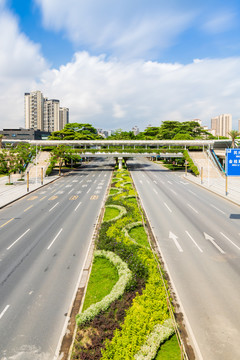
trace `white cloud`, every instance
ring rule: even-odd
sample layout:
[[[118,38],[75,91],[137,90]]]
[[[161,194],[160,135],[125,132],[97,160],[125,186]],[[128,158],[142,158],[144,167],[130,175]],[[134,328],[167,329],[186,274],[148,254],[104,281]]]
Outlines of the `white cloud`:
[[[125,58],[144,58],[147,54],[152,58],[155,54],[160,53],[174,42],[179,34],[181,34],[192,22],[196,15],[193,11],[180,9],[176,7],[171,7],[171,0],[168,4],[162,1],[157,2],[150,0],[147,7],[142,1],[130,0],[113,1],[107,0],[71,0],[67,1],[53,0],[34,0],[41,8],[43,19],[43,23],[46,28],[57,31],[64,31],[66,35],[71,41],[77,45],[83,46],[89,50],[107,53],[109,52],[114,56]]]
[[[178,64],[166,64],[148,61],[125,62],[114,60],[107,60],[104,56],[94,57],[85,52],[80,52],[75,55],[74,60],[58,70],[49,71],[45,73],[39,86],[48,97],[59,98],[63,106],[70,106],[70,121],[89,122],[96,127],[111,129],[121,128],[126,129],[131,129],[133,125],[138,125],[142,130],[150,123],[157,126],[164,120],[174,120],[185,121],[200,117],[206,125],[210,125],[211,117],[223,113],[232,113],[236,122],[240,114],[240,104],[238,100],[238,94],[240,90],[240,79],[238,75],[238,71],[240,64],[240,58],[230,58],[222,60],[216,59],[211,60],[207,59],[198,60],[186,65]]]
[[[46,70],[47,65],[44,59],[41,55],[39,46],[30,41],[24,34],[19,31],[17,20],[4,6],[4,1],[0,1],[0,6],[1,10],[0,15],[0,32],[2,35],[0,39],[0,99],[1,115],[0,128],[9,127],[24,126],[23,117],[23,94],[31,88],[35,86],[36,80],[42,71]]]

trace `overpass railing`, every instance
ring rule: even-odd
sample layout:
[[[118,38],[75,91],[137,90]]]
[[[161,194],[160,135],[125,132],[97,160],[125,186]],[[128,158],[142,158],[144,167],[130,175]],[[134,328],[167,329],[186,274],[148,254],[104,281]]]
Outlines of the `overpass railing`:
[[[210,154],[212,160],[217,167],[219,171],[220,169],[221,173],[225,174],[225,170],[219,160],[218,157],[213,149],[211,149],[209,153],[209,156]]]

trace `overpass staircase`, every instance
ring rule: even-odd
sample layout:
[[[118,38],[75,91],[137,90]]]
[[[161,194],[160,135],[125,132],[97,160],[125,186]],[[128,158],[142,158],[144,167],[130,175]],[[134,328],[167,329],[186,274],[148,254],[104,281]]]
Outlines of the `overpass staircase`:
[[[36,159],[33,160],[33,163],[30,163],[27,169],[28,172],[29,170],[29,177],[30,179],[35,178],[41,178],[41,168],[43,168],[43,177],[45,177],[46,171],[50,163],[50,159],[51,157],[50,152],[44,151],[42,151],[38,153]],[[25,174],[26,176],[26,171]]]
[[[208,153],[204,151],[191,151],[193,152],[189,152],[189,154],[197,168],[198,168],[200,175],[201,173],[201,168],[203,171],[203,178],[220,178],[224,175],[223,171],[220,171],[212,156],[212,155],[209,151]]]

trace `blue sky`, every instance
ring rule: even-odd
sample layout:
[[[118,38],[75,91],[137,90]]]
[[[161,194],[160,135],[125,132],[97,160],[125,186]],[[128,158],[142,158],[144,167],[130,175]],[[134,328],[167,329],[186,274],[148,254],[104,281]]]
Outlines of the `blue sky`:
[[[200,118],[204,125],[210,125],[210,118],[221,113],[232,113],[234,129],[240,116],[240,106],[238,96],[240,89],[239,67],[240,63],[240,3],[236,0],[220,1],[156,0],[0,0],[0,47],[0,105],[5,116],[0,124],[0,128],[24,126],[23,99],[24,92],[39,89],[49,98],[59,98],[62,106],[70,107],[70,121],[89,122],[97,127],[130,129],[136,124],[143,130],[148,124],[159,125],[165,120],[176,120],[183,121]]]

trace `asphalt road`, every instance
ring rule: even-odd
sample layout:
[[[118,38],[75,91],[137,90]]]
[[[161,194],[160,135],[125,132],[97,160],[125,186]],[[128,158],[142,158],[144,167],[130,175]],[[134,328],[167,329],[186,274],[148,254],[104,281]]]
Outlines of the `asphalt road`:
[[[94,161],[79,171],[70,174],[8,206],[0,211],[0,360],[52,360],[55,356],[70,307],[83,266],[85,259],[110,178],[112,169],[107,161]]]
[[[190,338],[195,350],[196,358],[207,360],[240,360],[240,307],[239,303],[240,295],[240,213],[239,207],[197,186],[186,181],[181,174],[173,173],[147,161],[128,161],[132,169],[131,173],[157,240],[175,291],[184,314]]]

